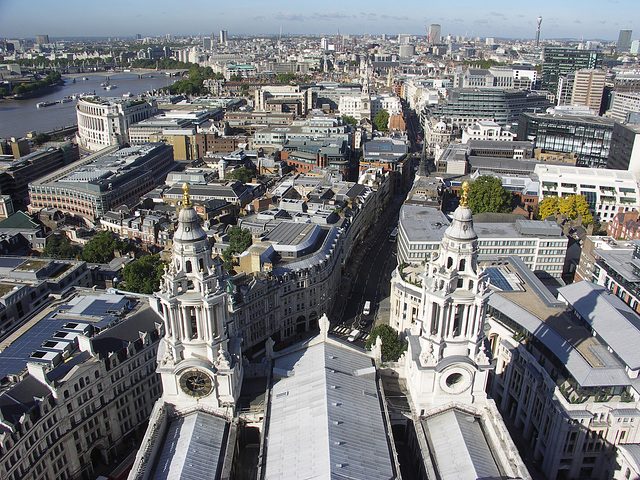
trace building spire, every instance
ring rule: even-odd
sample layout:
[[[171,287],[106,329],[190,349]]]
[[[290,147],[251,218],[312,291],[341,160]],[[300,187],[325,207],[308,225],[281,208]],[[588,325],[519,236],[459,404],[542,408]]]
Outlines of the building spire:
[[[188,208],[192,206],[190,197],[189,192],[189,185],[186,181],[184,184],[183,182],[182,188],[184,192],[183,201],[183,208]]]
[[[469,187],[470,185],[468,181],[464,181],[462,185],[462,189],[460,202],[460,206],[467,207],[468,207],[468,195]]]

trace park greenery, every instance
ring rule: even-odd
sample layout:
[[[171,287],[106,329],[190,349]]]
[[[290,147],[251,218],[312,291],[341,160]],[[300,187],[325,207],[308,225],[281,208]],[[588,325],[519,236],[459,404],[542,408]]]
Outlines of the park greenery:
[[[22,95],[32,93],[42,89],[50,87],[57,84],[61,81],[61,74],[58,72],[52,72],[43,79],[35,82],[27,84],[23,83],[14,87],[11,92],[11,94],[16,95]]]
[[[499,179],[489,175],[483,175],[470,184],[468,196],[469,207],[474,215],[485,212],[508,213],[512,211],[511,205],[512,199],[512,194],[504,189]]]
[[[167,91],[172,94],[201,95],[207,94],[208,90],[203,83],[205,79],[216,79],[223,78],[221,74],[214,73],[211,67],[202,67],[192,64],[188,71],[186,78],[177,81],[173,84],[164,88]]]
[[[399,337],[397,332],[390,326],[386,324],[375,326],[371,331],[370,336],[365,345],[366,350],[371,350],[374,345],[375,345],[377,337],[380,336],[382,340],[382,345],[381,352],[383,361],[396,361],[402,354],[406,350],[406,346]]]
[[[379,131],[384,132],[388,130],[389,114],[385,109],[381,109],[376,116],[373,121],[375,128]]]
[[[233,179],[238,180],[243,183],[250,183],[254,177],[255,174],[254,171],[246,167],[241,167],[233,170],[225,175],[225,179]]]
[[[100,231],[86,244],[81,254],[82,259],[90,263],[109,263],[115,256],[115,250],[123,250],[124,244],[119,239],[110,232],[106,231]]]
[[[54,234],[47,238],[45,247],[42,252],[42,256],[47,258],[68,259],[75,259],[80,251],[79,247],[72,244],[67,236],[63,234]]]
[[[146,255],[124,266],[122,277],[125,286],[119,286],[124,290],[136,293],[151,294],[159,290],[161,280],[164,270],[165,263],[161,261],[159,255]]]
[[[542,219],[553,217],[557,218],[560,215],[569,220],[574,220],[580,217],[583,225],[588,225],[594,222],[594,218],[589,210],[589,206],[584,195],[573,195],[564,197],[550,196],[544,198],[538,207],[538,216]]]
[[[234,266],[237,265],[234,255],[240,254],[252,245],[252,235],[248,229],[243,229],[238,226],[232,226],[227,233],[229,238],[229,247],[223,252],[222,257],[227,271],[232,271]]]

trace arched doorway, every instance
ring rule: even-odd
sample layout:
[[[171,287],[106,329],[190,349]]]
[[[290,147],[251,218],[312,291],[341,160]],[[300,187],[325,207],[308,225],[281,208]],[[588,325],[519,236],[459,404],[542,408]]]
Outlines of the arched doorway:
[[[318,330],[318,317],[317,313],[314,311],[310,313],[309,318],[309,330]]]

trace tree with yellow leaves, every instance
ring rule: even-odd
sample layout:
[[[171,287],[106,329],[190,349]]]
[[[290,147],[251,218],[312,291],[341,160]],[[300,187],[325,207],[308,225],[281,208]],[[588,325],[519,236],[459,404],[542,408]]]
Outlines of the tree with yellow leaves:
[[[563,197],[559,197],[551,196],[544,198],[538,207],[539,216],[543,219],[552,216],[556,217],[562,214],[566,219],[573,220],[581,216],[583,226],[593,223],[593,216],[589,211],[589,206],[584,195],[574,195]]]

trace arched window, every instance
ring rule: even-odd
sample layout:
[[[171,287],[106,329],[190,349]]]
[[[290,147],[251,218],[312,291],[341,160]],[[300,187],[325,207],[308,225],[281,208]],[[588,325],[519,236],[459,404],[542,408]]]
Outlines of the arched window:
[[[459,267],[458,270],[460,271],[464,271],[466,265],[466,261],[465,259],[461,259],[459,263]]]
[[[204,271],[204,262],[203,258],[200,258],[199,261],[199,267],[201,271]]]
[[[186,261],[185,266],[186,271],[187,273],[191,273],[192,271],[192,266],[191,261]]]
[[[453,260],[452,257],[448,257],[447,262],[447,268],[449,269],[451,268],[453,264]]]

